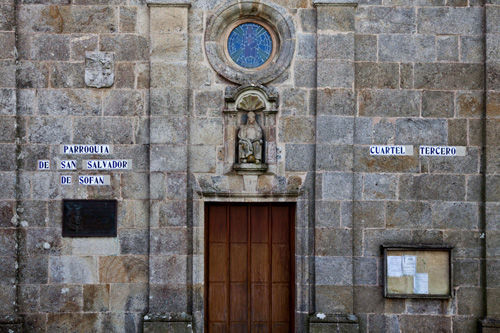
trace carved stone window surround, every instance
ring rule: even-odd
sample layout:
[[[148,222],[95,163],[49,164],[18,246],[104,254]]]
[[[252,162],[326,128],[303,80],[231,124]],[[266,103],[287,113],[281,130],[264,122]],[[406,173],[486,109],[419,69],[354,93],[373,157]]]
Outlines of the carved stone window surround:
[[[289,67],[295,50],[295,28],[291,16],[281,7],[270,2],[246,0],[240,1],[232,0],[223,4],[208,21],[204,43],[207,57],[212,67],[222,76],[230,81],[240,84],[265,84],[275,79]],[[233,26],[250,21],[263,25],[275,37],[275,45],[270,62],[254,69],[246,69],[235,64],[227,53],[227,36]]]

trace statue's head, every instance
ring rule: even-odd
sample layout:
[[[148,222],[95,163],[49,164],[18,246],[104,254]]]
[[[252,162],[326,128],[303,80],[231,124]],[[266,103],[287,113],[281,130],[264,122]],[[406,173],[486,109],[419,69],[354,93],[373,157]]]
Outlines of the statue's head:
[[[255,122],[255,117],[256,117],[254,112],[250,111],[247,115],[247,123],[252,124],[256,123]]]

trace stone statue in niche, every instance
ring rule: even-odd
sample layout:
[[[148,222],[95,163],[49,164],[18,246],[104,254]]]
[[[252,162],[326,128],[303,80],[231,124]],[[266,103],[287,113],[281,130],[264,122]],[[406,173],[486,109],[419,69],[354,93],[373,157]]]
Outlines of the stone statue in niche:
[[[114,82],[114,57],[112,53],[100,52],[90,52],[88,51],[84,53],[86,58],[85,79],[86,86],[100,88],[107,87],[111,87]]]
[[[247,115],[247,120],[245,125],[241,125],[239,129],[238,136],[238,159],[239,163],[253,163],[260,164],[262,161],[262,152],[263,136],[262,129],[256,121],[256,116],[254,112],[250,111]]]
[[[238,164],[261,164],[263,161],[263,147],[264,141],[263,134],[263,130],[256,120],[256,112],[263,110],[265,108],[265,104],[261,98],[254,94],[248,94],[247,96],[243,97],[237,106],[237,109],[241,111],[246,111],[246,123],[239,126],[237,142],[238,140]]]

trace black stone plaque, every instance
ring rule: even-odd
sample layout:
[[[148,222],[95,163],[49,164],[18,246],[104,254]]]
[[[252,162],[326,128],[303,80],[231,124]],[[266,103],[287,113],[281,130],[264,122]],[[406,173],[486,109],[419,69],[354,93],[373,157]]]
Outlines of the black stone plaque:
[[[117,204],[116,200],[63,200],[63,224],[62,237],[116,237],[117,233]]]

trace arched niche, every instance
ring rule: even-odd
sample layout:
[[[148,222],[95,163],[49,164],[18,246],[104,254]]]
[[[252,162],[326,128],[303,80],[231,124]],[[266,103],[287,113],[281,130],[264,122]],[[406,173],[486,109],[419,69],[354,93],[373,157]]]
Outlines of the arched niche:
[[[224,118],[224,173],[253,174],[276,173],[276,117],[278,102],[277,93],[275,89],[258,85],[246,85],[238,87],[227,87],[225,94],[225,107],[223,112]],[[246,123],[246,117],[249,112],[253,112],[256,116],[257,122],[263,130],[263,160],[260,166],[249,166],[242,168],[238,160],[238,131],[241,125]]]

